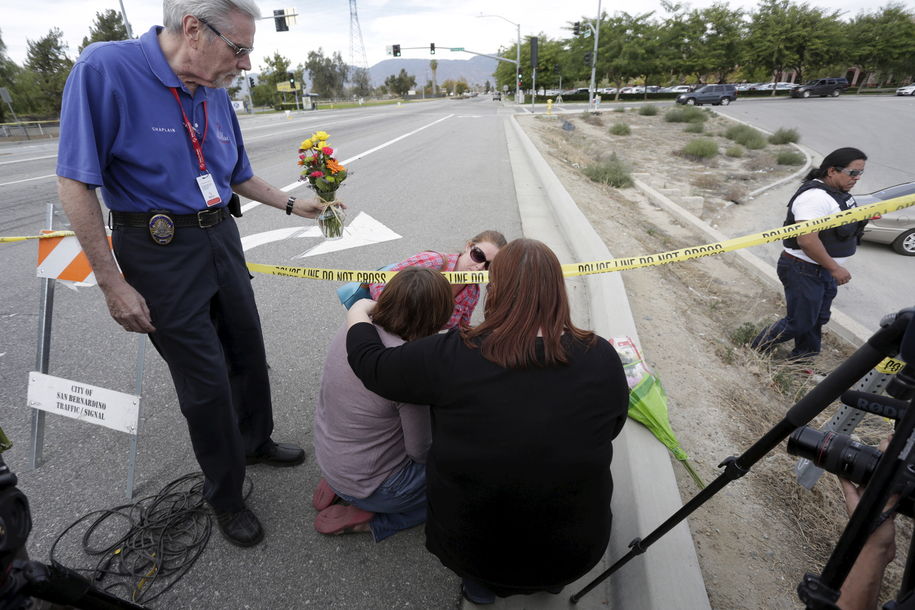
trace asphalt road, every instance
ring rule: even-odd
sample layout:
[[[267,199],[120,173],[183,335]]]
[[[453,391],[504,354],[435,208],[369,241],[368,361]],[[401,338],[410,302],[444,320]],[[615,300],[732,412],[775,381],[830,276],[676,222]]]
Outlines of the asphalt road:
[[[864,151],[868,156],[865,174],[851,193],[858,194],[870,193],[892,185],[915,180],[915,148],[912,144],[915,133],[915,100],[909,97],[844,95],[837,98],[810,98],[740,99],[727,107],[715,107],[716,111],[770,131],[780,128],[794,128],[802,135],[799,143],[815,152],[817,163],[831,151],[844,146],[854,146]],[[862,242],[858,252],[847,264],[853,280],[840,288],[834,306],[871,329],[876,330],[882,315],[915,305],[915,258],[898,255],[887,245]],[[784,220],[786,204],[796,184],[763,195],[747,206],[745,234],[781,225]],[[764,255],[774,262],[782,246],[769,244]]]
[[[247,253],[249,261],[269,264],[371,270],[424,249],[457,252],[471,235],[488,228],[501,229],[509,239],[520,236],[521,228],[504,133],[506,108],[481,96],[471,100],[445,100],[385,107],[243,118],[242,127],[255,173],[278,186],[293,185],[298,174],[296,150],[300,141],[318,129],[329,132],[340,159],[351,159],[349,177],[339,196],[349,204],[351,217],[363,211],[403,237],[395,240],[302,259],[296,257],[322,240],[310,236],[258,245]],[[250,550],[235,549],[215,533],[193,571],[154,604],[160,608],[269,608],[313,606],[319,608],[447,608],[459,604],[458,579],[424,549],[421,527],[374,545],[369,536],[324,537],[313,531],[310,497],[320,473],[311,459],[296,469],[250,468],[253,490],[249,502],[268,531],[265,542]],[[35,366],[40,283],[35,277],[36,241],[0,245],[4,272],[0,283],[0,424],[16,445],[3,455],[30,500],[34,525],[28,548],[33,559],[47,562],[50,545],[69,524],[85,513],[125,503],[129,436],[54,415],[47,417],[43,463],[35,470],[29,468],[30,409],[26,405],[27,375]],[[332,283],[259,275],[254,280],[270,365],[277,440],[299,442],[310,451],[313,407],[327,343],[344,318]],[[125,333],[111,321],[98,288],[69,289],[58,284],[55,294],[50,374],[124,392],[133,392],[138,337]],[[198,470],[168,374],[159,356],[150,347],[146,356],[136,495],[152,495],[176,477]],[[54,173],[56,141],[0,146],[0,235],[31,235],[44,228],[45,202],[56,200]],[[265,206],[253,206],[238,223],[243,237],[286,227],[314,225]],[[308,190],[298,185],[294,193],[308,197]],[[56,226],[62,228],[65,218],[59,214]]]

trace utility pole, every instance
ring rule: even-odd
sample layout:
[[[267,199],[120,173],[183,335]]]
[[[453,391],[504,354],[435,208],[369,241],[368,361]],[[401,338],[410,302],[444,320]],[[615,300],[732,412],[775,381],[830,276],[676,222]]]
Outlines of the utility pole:
[[[594,33],[594,44],[591,69],[591,77],[589,91],[589,110],[594,111],[594,103],[596,68],[599,37],[599,28],[601,20],[601,0],[598,0],[598,11],[594,26],[592,26],[592,30]]]
[[[121,15],[125,26],[128,39],[132,39],[133,37],[132,30],[129,22],[127,18],[125,9],[124,8],[123,0],[119,0],[120,8]]]

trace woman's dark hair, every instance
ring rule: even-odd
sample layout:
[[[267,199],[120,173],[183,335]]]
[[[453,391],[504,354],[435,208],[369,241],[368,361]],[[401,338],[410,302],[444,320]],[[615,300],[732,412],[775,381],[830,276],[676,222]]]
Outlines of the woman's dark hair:
[[[572,337],[588,344],[592,344],[596,337],[592,332],[579,329],[572,324],[568,299],[561,266],[555,254],[542,242],[530,239],[516,239],[506,245],[493,260],[489,272],[489,283],[484,311],[485,319],[478,327],[461,330],[466,345],[473,347],[479,345],[483,357],[505,368],[522,368],[534,366],[550,366],[569,362],[562,334],[569,333]],[[538,330],[542,334],[543,358],[537,356]]]
[[[380,296],[373,315],[373,322],[391,333],[400,337],[407,342],[437,333],[448,321],[452,314],[453,302],[451,287],[449,283],[440,272],[424,267],[407,267],[397,272]]]
[[[818,168],[812,168],[804,179],[804,182],[815,179],[821,179],[827,176],[829,168],[844,169],[855,160],[862,160],[866,161],[867,157],[864,152],[856,148],[850,147],[845,147],[836,150],[827,155],[823,160]]]
[[[482,242],[487,242],[491,243],[501,250],[507,243],[507,240],[501,232],[493,230],[486,230],[473,237],[469,242],[473,244],[478,244]]]

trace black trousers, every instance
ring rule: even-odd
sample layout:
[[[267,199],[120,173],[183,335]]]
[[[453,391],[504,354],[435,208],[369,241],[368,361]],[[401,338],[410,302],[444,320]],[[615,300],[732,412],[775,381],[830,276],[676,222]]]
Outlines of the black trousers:
[[[177,228],[173,241],[165,247],[154,243],[145,228],[118,228],[113,231],[113,248],[125,279],[146,299],[156,331],[149,337],[170,368],[181,410],[186,419],[194,451],[205,478],[204,495],[215,509],[225,511],[238,511],[243,507],[242,491],[245,472],[245,455],[256,452],[270,437],[273,429],[272,407],[263,335],[238,231],[232,217],[211,228]]]

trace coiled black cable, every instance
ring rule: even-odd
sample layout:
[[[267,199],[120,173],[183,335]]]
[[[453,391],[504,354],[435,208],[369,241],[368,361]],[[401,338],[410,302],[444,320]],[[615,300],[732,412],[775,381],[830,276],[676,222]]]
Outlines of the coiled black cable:
[[[88,513],[67,527],[55,540],[51,548],[49,561],[54,565],[66,567],[87,576],[100,590],[119,595],[137,604],[147,604],[169,590],[190,570],[207,546],[213,528],[213,514],[203,497],[203,473],[190,473],[170,482],[157,495],[144,497],[133,503]],[[99,558],[94,567],[65,566],[57,557],[58,546],[68,534],[84,524],[88,524],[82,536],[81,547],[86,556]],[[245,499],[251,492],[252,482],[246,477]]]

